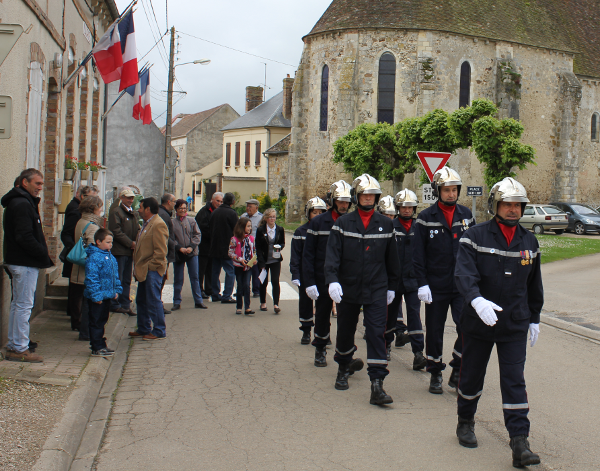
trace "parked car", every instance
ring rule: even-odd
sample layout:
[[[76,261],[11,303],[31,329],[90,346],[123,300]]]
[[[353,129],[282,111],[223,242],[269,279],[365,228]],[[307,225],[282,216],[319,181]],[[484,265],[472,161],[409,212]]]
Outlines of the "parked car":
[[[553,231],[556,235],[561,234],[566,230],[568,223],[568,215],[556,206],[551,205],[531,204],[527,204],[523,216],[519,222],[524,228],[532,230],[536,234],[542,234],[546,231]]]
[[[568,214],[569,223],[566,231],[572,231],[579,235],[589,232],[595,232],[600,233],[600,213],[588,205],[577,203],[565,203],[560,202],[556,203],[549,203],[556,206]]]

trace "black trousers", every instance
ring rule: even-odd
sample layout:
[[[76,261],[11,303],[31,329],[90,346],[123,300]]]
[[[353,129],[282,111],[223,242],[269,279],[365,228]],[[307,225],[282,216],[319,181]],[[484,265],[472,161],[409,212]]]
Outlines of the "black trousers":
[[[385,334],[387,319],[387,301],[385,297],[372,303],[363,305],[345,302],[342,297],[342,302],[338,304],[337,317],[337,331],[335,360],[339,365],[350,363],[357,348],[354,342],[356,329],[361,307],[363,307],[364,323],[366,330],[367,354],[367,369],[370,380],[386,377],[388,373]]]
[[[199,279],[199,284],[202,291],[209,296],[213,295],[212,294],[212,265],[211,258],[205,255],[198,255]]]
[[[108,321],[110,308],[110,299],[105,300],[100,304],[98,304],[89,299],[87,299],[89,310],[89,333],[91,349],[95,351],[106,348],[106,338],[104,338],[104,332],[105,326]]]
[[[267,285],[269,281],[269,273],[272,287],[272,293],[274,305],[279,305],[280,289],[279,280],[281,268],[281,262],[276,262],[265,265],[265,270],[267,271],[267,275],[264,281],[260,287],[260,304],[266,304]]]
[[[304,283],[301,281],[300,287],[298,287],[299,295],[299,316],[300,326],[299,328],[301,331],[310,333],[311,329],[314,325],[313,301],[306,293]]]
[[[434,301],[430,304],[425,304],[425,313],[426,335],[425,339],[426,345],[427,371],[433,373],[441,372],[445,369],[446,365],[442,360],[443,348],[443,338],[448,309],[451,309],[451,314],[457,330],[457,338],[455,342],[450,365],[453,369],[460,369],[462,353],[462,341],[460,325],[460,315],[462,311],[464,300],[462,296],[458,294],[442,300]]]
[[[530,423],[528,417],[529,408],[524,375],[527,338],[516,341],[495,343],[497,351],[500,373],[500,384],[505,425],[511,437],[522,435],[529,436]],[[484,379],[494,342],[478,339],[463,333],[463,353],[458,390],[457,411],[459,416],[469,419],[473,418],[476,412],[479,399],[483,391]]]
[[[68,311],[70,315],[71,319],[71,325],[72,329],[78,330],[80,328],[82,308],[83,298],[83,294],[85,286],[82,284],[80,284],[69,282],[68,291]]]
[[[316,284],[319,295],[315,303],[314,330],[314,338],[311,344],[316,347],[325,347],[330,339],[330,334],[331,322],[330,318],[333,305],[333,302],[328,293],[328,286],[325,284]]]
[[[397,293],[393,301],[388,307],[388,317],[386,329],[386,340],[387,344],[391,344],[394,339],[394,333],[399,334],[407,331],[410,338],[412,353],[423,352],[424,348],[424,333],[420,316],[420,302],[417,291],[405,293]],[[407,313],[407,320],[408,328],[405,324],[402,309],[402,300],[403,296],[406,305]]]
[[[251,275],[252,279],[251,284],[251,290],[253,295],[260,294],[260,283],[259,276],[260,272],[256,263],[251,269]]]

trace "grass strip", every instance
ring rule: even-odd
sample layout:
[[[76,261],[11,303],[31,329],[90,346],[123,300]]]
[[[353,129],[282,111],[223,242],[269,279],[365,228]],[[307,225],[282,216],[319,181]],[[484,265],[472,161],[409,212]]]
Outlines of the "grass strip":
[[[583,238],[578,238],[558,237],[554,235],[536,235],[539,242],[542,254],[541,259],[542,264],[591,254],[600,253],[600,240]]]

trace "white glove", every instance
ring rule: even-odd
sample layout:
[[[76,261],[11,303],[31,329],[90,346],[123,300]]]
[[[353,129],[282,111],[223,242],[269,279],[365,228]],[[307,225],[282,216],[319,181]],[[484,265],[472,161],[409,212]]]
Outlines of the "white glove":
[[[485,324],[489,326],[494,326],[498,320],[496,315],[494,311],[502,311],[503,309],[492,302],[487,300],[482,297],[476,297],[471,303],[472,307],[474,308],[478,315]]]
[[[388,290],[387,293],[387,305],[390,305],[393,301],[395,298],[395,292],[393,291]]]
[[[329,294],[332,300],[336,303],[340,303],[342,299],[343,293],[342,289],[340,284],[336,282],[329,284]]]
[[[530,323],[529,326],[531,344],[530,342],[531,347],[533,347],[537,341],[538,339],[540,328],[539,329],[539,324],[535,323]]]
[[[307,287],[305,291],[309,298],[310,298],[314,301],[316,301],[319,296],[319,293],[315,284],[311,286]]]
[[[292,280],[292,283],[298,287],[300,287],[300,280]]]
[[[430,289],[428,285],[426,285],[418,288],[418,296],[419,300],[424,302],[429,305],[432,301],[432,295]]]

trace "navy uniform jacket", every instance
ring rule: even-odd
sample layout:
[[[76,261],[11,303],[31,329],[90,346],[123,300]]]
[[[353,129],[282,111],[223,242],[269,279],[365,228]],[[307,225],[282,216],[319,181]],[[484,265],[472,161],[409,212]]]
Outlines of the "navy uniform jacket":
[[[327,246],[327,252],[325,266],[326,284],[337,282],[342,286],[343,300],[350,303],[369,304],[386,297],[388,290],[395,291],[400,280],[400,268],[394,235],[393,222],[389,219],[375,211],[366,230],[357,210],[340,217],[332,227]]]
[[[475,220],[471,212],[467,207],[457,204],[454,212],[452,228],[449,228],[443,213],[437,203],[424,210],[418,215],[415,239],[415,245],[413,261],[419,288],[428,284],[435,301],[459,294],[454,279],[455,262],[460,239],[465,231],[471,226],[475,224]]]
[[[401,277],[396,295],[416,291],[418,290],[419,285],[415,276],[415,272],[413,264],[413,257],[415,237],[415,230],[416,222],[413,218],[412,225],[407,233],[399,218],[393,219],[394,232],[401,270]]]
[[[509,247],[495,219],[491,219],[468,230],[461,239],[456,265],[455,277],[458,288],[466,300],[460,321],[463,332],[485,340],[506,341],[526,339],[529,323],[539,323],[541,310],[543,305],[543,290],[540,265],[540,251],[538,242],[535,236],[518,224]],[[498,320],[495,326],[486,326],[471,305],[471,301],[480,296],[500,306],[504,310],[496,312]]]
[[[331,229],[334,224],[332,213],[332,208],[324,213],[316,216],[308,223],[303,253],[302,268],[303,281],[306,288],[315,285],[325,285],[325,280],[324,267],[325,263],[327,244]]]
[[[292,280],[302,280],[302,259],[307,230],[309,223],[309,222],[297,228],[293,235],[291,244],[290,269]]]

